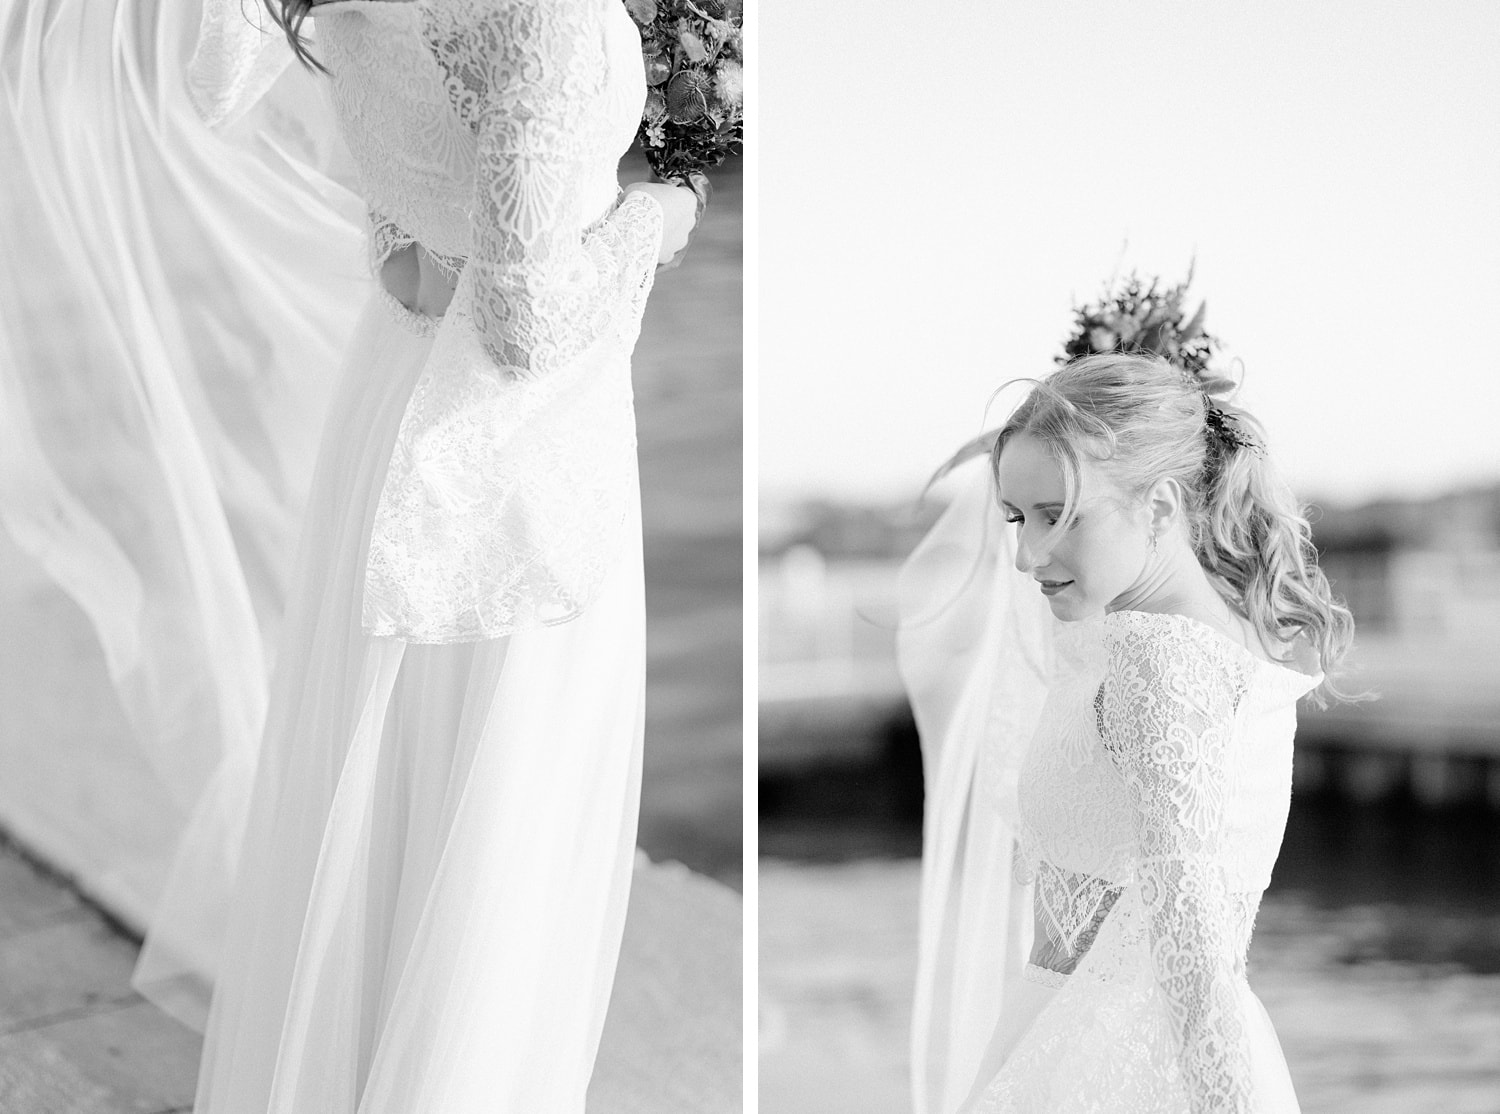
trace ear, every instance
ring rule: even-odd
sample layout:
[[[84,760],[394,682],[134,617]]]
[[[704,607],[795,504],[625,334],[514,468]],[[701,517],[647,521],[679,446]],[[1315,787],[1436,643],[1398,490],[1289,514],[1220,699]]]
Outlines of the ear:
[[[1178,482],[1170,477],[1159,481],[1148,490],[1146,497],[1146,506],[1149,528],[1159,536],[1164,536],[1171,532],[1181,520],[1183,508],[1183,492]]]

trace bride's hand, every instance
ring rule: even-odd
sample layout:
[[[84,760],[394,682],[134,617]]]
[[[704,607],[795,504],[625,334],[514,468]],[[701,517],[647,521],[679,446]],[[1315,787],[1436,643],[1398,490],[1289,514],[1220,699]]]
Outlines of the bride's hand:
[[[699,211],[699,197],[693,190],[679,184],[658,182],[635,182],[625,187],[625,193],[641,192],[656,199],[662,208],[664,221],[659,263],[664,265],[673,262],[686,246],[698,219]]]

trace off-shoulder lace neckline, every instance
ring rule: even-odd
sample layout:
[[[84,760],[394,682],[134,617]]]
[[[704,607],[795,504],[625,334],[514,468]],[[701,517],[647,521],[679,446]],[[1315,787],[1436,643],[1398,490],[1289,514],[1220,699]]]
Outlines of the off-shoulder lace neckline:
[[[1310,684],[1321,683],[1323,672],[1308,673],[1297,667],[1260,656],[1225,633],[1198,619],[1175,612],[1151,612],[1128,609],[1122,609],[1104,614],[1105,622],[1118,616],[1120,621],[1135,621],[1124,617],[1141,617],[1147,619],[1173,621],[1179,624],[1188,624],[1193,628],[1204,632],[1233,649],[1255,664]]]

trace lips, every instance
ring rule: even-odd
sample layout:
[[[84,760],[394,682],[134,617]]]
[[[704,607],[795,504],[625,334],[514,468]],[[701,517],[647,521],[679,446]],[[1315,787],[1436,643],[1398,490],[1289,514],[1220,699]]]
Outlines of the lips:
[[[1066,581],[1057,581],[1041,580],[1039,583],[1041,589],[1044,594],[1049,596],[1054,595],[1066,588],[1074,582],[1070,580]]]

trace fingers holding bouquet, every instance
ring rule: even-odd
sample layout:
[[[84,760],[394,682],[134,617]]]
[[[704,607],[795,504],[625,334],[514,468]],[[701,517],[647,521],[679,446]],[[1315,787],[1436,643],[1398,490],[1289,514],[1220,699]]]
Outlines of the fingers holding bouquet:
[[[688,199],[680,193],[657,195],[666,215],[662,264],[671,268],[680,262],[712,191],[706,172],[740,150],[743,133],[743,13],[741,0],[624,0],[640,32],[648,93],[637,138],[659,183],[692,196],[691,217],[677,246],[669,253],[667,249],[674,241],[674,219]],[[643,188],[651,183],[636,183],[631,188]]]
[[[663,231],[658,264],[663,267],[676,267],[684,254],[701,215],[702,207],[695,191],[688,186],[674,182],[652,181],[633,182],[624,188],[626,194],[637,192],[650,196],[658,202],[663,212]],[[707,179],[699,175],[706,184]]]

